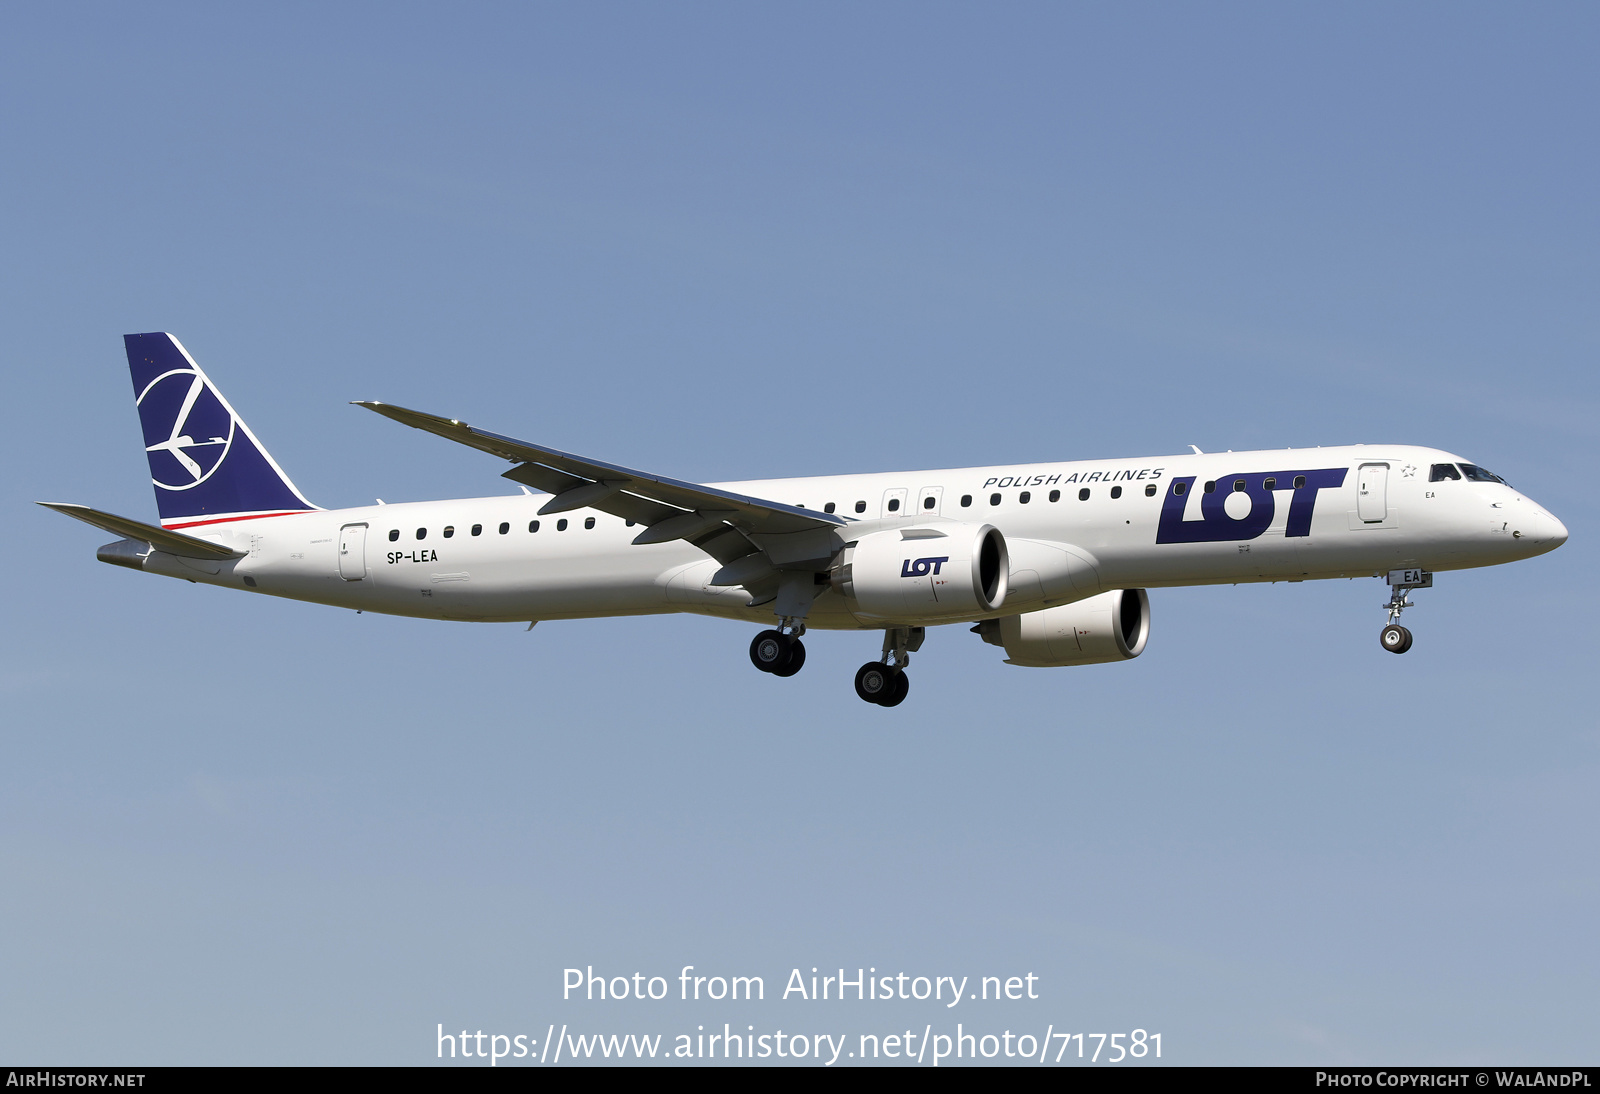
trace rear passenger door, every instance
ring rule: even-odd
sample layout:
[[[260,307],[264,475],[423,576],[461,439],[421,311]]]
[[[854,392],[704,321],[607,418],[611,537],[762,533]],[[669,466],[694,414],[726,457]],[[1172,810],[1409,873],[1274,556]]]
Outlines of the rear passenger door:
[[[358,581],[366,576],[365,553],[368,524],[363,523],[347,525],[340,529],[338,545],[338,564],[340,577],[346,581]]]

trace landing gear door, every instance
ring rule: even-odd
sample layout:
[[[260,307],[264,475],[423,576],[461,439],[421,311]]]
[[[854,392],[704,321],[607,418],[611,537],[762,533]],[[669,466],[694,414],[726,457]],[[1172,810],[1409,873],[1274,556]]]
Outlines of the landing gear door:
[[[1386,500],[1388,464],[1361,464],[1358,474],[1358,515],[1362,523],[1382,523],[1388,517]]]
[[[940,516],[942,501],[942,487],[924,487],[919,492],[919,499],[912,515],[920,517]]]
[[[894,517],[904,517],[911,515],[906,504],[908,495],[908,491],[905,487],[886,490],[883,496],[883,505],[881,516],[885,518]]]
[[[365,556],[368,525],[364,524],[351,524],[340,528],[338,547],[338,564],[341,578],[347,581],[359,581],[366,576]]]

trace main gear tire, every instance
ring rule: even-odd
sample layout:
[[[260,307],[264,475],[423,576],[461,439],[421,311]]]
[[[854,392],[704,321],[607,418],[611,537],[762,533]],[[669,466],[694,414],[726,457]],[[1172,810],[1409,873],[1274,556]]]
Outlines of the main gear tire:
[[[909,689],[909,678],[906,672],[896,669],[894,673],[895,681],[892,691],[884,698],[879,700],[879,705],[886,707],[893,707],[899,705],[907,696]]]
[[[770,670],[772,674],[781,677],[789,677],[798,673],[805,663],[806,655],[805,647],[799,639],[792,636],[783,636],[785,642],[789,648],[788,658],[785,664],[781,667]]]
[[[861,666],[855,676],[855,689],[858,697],[869,703],[880,704],[884,697],[892,694],[895,686],[893,678],[894,670],[880,662],[870,662]]]
[[[791,640],[776,630],[770,629],[760,632],[752,641],[749,652],[752,664],[762,672],[781,674],[791,659]]]

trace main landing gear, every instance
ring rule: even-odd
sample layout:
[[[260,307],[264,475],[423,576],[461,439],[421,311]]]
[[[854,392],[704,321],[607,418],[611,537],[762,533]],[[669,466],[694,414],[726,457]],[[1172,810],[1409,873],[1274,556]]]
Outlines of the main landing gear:
[[[878,661],[866,663],[855,674],[855,688],[857,695],[864,701],[886,707],[893,707],[903,702],[909,692],[909,678],[905,670],[909,664],[910,653],[919,650],[925,637],[925,627],[899,627],[886,629],[882,655]]]
[[[910,678],[905,674],[912,655],[920,649],[927,632],[923,627],[891,627],[883,633],[883,656],[856,669],[856,695],[883,707],[899,707],[910,690]],[[787,618],[777,630],[763,630],[750,643],[750,664],[777,677],[793,677],[805,663],[805,647],[800,640],[806,625]]]
[[[886,629],[882,655],[879,660],[865,664],[856,672],[854,684],[857,695],[865,701],[886,707],[893,707],[903,702],[909,692],[909,680],[906,670],[912,653],[920,649],[925,637],[925,627],[898,627]],[[804,624],[786,619],[778,629],[764,630],[755,636],[749,650],[751,662],[758,670],[786,678],[799,672],[805,661],[805,649],[800,639],[805,630]]]
[[[1398,654],[1406,653],[1413,645],[1413,635],[1408,629],[1400,624],[1401,614],[1405,608],[1415,606],[1406,598],[1412,589],[1433,587],[1432,573],[1418,568],[1389,571],[1388,582],[1391,587],[1391,597],[1388,603],[1381,606],[1388,612],[1389,622],[1380,633],[1380,643],[1385,650]]]

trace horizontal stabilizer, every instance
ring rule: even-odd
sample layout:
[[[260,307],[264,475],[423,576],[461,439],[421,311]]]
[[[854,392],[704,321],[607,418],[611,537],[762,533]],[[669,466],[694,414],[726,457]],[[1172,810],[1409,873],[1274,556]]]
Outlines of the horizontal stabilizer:
[[[182,557],[221,560],[244,557],[247,552],[230,548],[223,545],[100,511],[78,504],[38,502],[38,504],[116,535],[147,543],[155,549]]]

